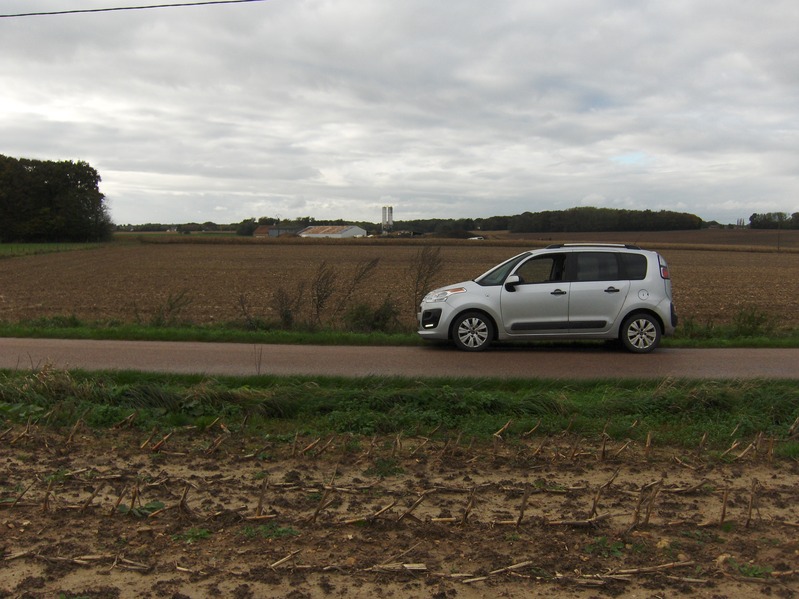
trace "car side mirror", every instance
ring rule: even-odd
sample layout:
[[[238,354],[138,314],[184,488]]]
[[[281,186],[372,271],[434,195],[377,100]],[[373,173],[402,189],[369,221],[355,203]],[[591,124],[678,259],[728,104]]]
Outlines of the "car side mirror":
[[[509,276],[506,280],[504,285],[506,290],[513,293],[516,289],[516,285],[521,282],[520,276],[514,274]]]

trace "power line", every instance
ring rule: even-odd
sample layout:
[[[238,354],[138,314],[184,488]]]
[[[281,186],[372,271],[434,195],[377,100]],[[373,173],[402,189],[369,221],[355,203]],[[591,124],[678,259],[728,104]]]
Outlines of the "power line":
[[[189,7],[210,5],[233,4],[243,3],[264,2],[269,0],[207,0],[203,1],[188,2],[173,4],[166,4],[135,6],[116,7],[92,9],[80,9],[60,11],[44,12],[38,12],[11,14],[0,14],[0,18],[10,18],[75,14],[95,13],[121,11],[143,10],[176,7]]]

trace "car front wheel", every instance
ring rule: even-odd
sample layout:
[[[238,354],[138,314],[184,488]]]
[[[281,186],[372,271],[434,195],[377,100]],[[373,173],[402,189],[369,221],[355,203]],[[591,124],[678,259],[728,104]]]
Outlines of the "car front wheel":
[[[632,315],[625,320],[621,330],[621,341],[625,349],[634,353],[647,353],[653,351],[659,344],[661,335],[659,323],[650,315],[641,313]]]
[[[453,324],[453,340],[457,348],[464,351],[481,351],[486,349],[492,341],[494,336],[494,326],[490,319],[485,315],[478,312],[468,312],[457,317]]]

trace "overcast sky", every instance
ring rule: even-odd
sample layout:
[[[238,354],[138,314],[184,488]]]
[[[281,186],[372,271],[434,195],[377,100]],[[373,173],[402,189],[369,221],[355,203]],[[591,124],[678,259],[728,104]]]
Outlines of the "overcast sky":
[[[84,160],[98,170],[114,223],[239,222],[245,218],[267,216],[380,221],[382,205],[393,205],[395,219],[481,217],[584,206],[685,211],[730,224],[755,212],[799,212],[799,1],[793,0],[307,0],[269,0],[250,3],[0,19],[0,155],[51,160]],[[181,3],[177,0],[0,0],[0,14]]]

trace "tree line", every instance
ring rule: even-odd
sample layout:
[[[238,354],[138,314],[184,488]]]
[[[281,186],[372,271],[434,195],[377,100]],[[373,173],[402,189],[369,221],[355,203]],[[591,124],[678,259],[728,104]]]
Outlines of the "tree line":
[[[105,202],[105,196],[99,190],[100,177],[96,170],[84,161],[45,161],[29,159],[17,159],[0,155],[0,242],[96,242],[110,239],[113,227]]]
[[[750,216],[749,220],[751,229],[799,229],[799,211],[790,215],[782,212],[775,212],[773,213],[755,213]]]

